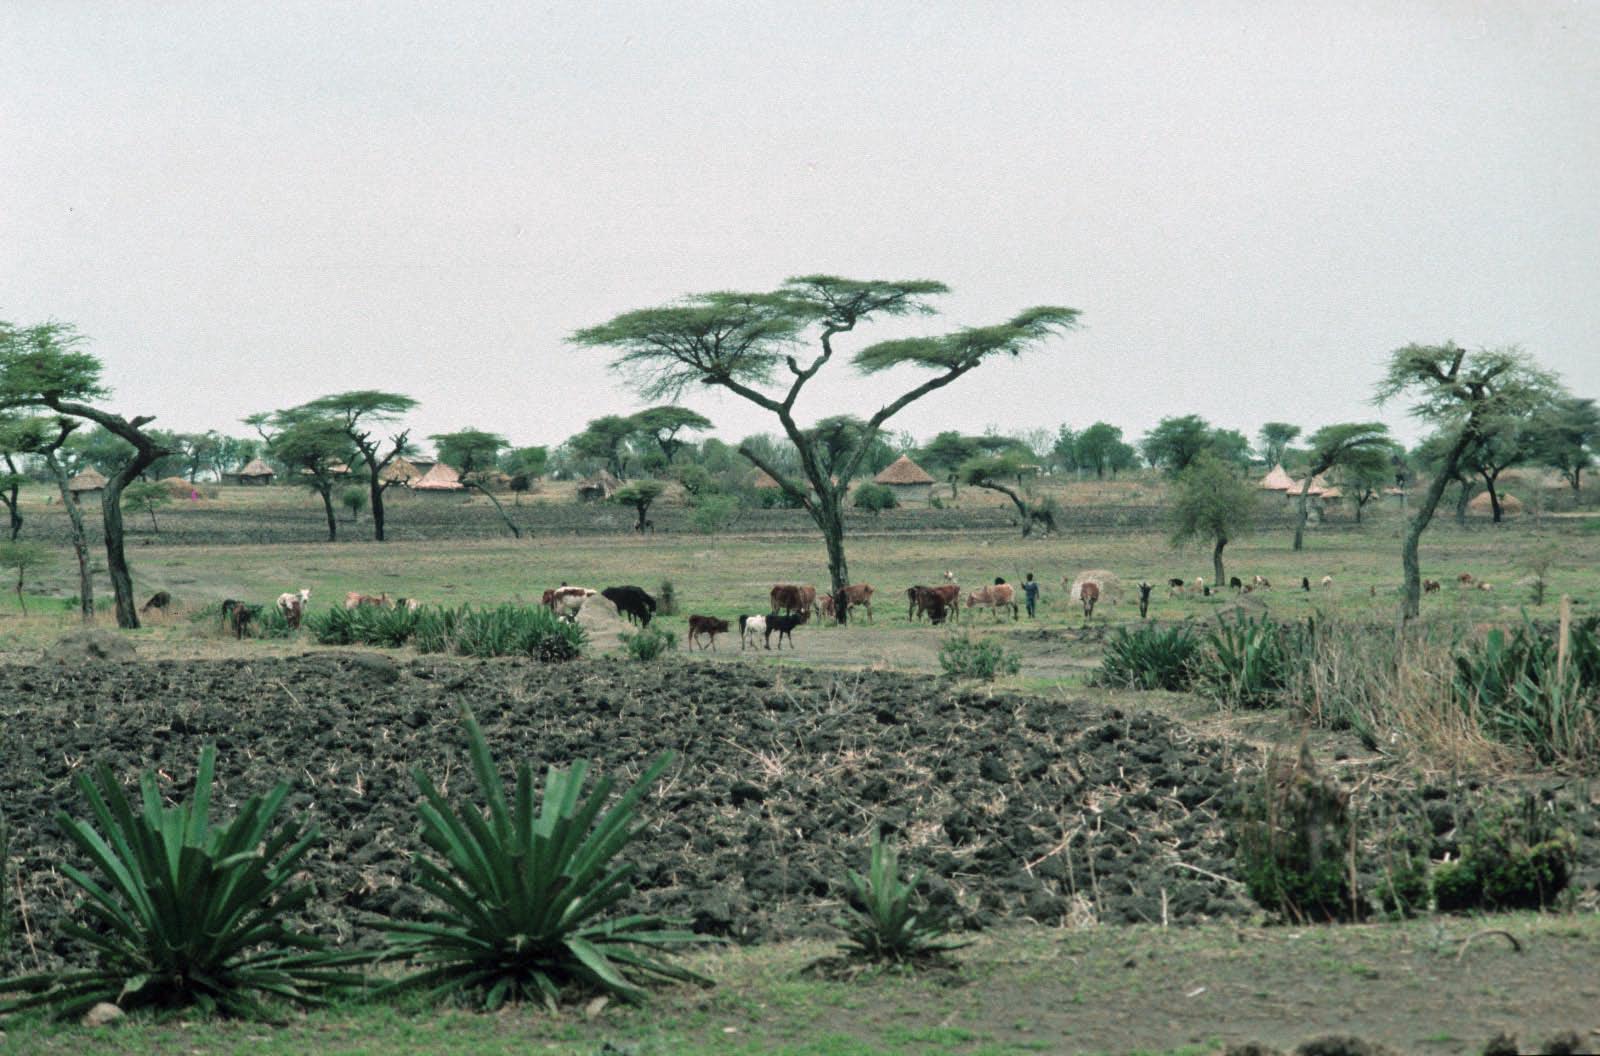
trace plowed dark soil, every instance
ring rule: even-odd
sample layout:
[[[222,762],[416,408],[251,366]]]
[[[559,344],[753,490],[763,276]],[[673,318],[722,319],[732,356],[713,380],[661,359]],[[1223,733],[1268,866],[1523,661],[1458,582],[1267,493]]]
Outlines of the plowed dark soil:
[[[679,758],[643,808],[648,829],[629,853],[640,866],[636,904],[686,918],[699,930],[747,942],[823,933],[837,913],[837,880],[862,865],[875,827],[893,834],[910,866],[927,869],[926,894],[968,928],[1024,918],[1040,922],[1196,921],[1252,914],[1228,855],[1221,817],[1238,779],[1260,765],[1256,749],[1194,738],[1167,718],[1107,711],[1097,704],[955,690],[942,681],[880,673],[834,674],[677,660],[655,666],[594,659],[555,667],[522,662],[392,661],[379,655],[326,654],[245,662],[151,662],[0,668],[0,800],[12,828],[11,910],[26,909],[0,970],[31,967],[60,953],[53,924],[73,900],[58,864],[75,856],[53,820],[58,808],[85,813],[72,774],[102,759],[131,785],[141,767],[156,767],[174,796],[187,792],[201,745],[220,749],[215,813],[283,778],[293,783],[288,808],[320,824],[324,838],[307,867],[318,888],[314,922],[328,933],[349,939],[379,915],[416,913],[422,905],[406,879],[418,846],[412,766],[422,767],[453,796],[473,795],[456,710],[473,707],[503,764],[524,757],[544,765],[589,756],[605,773],[635,773],[665,749]]]

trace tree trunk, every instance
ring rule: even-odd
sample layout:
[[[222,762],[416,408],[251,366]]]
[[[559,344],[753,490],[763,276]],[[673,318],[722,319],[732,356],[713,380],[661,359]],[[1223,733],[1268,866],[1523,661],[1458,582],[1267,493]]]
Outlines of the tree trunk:
[[[1227,538],[1219,535],[1216,540],[1213,555],[1214,582],[1217,587],[1221,587],[1226,581],[1224,573],[1223,551],[1228,542]]]
[[[1492,513],[1492,522],[1498,524],[1502,522],[1503,510],[1497,491],[1496,484],[1498,473],[1491,474],[1487,472],[1483,474],[1490,500]]]
[[[153,505],[146,508],[151,518],[153,531],[155,534],[159,534],[159,527],[156,516],[155,508]]]
[[[1403,579],[1402,623],[1420,617],[1421,582],[1419,554],[1420,540],[1454,474],[1459,458],[1470,442],[1471,432],[1465,426],[1439,471],[1435,476],[1410,522],[1403,544],[1402,555]]]
[[[385,541],[384,512],[382,495],[385,489],[379,478],[379,467],[374,455],[363,452],[369,467],[369,500],[375,541]]]
[[[463,482],[464,486],[478,490],[489,499],[507,527],[516,539],[521,539],[521,530],[511,519],[497,498],[488,487],[482,484]],[[644,527],[645,515],[648,505],[639,508],[639,522],[638,529],[641,533]]]
[[[1298,513],[1292,549],[1295,553],[1303,550],[1303,535],[1309,512],[1309,490],[1314,474],[1308,474],[1301,491],[1298,502]]]
[[[92,622],[95,611],[88,543],[81,510],[70,492],[69,478],[53,450],[46,452],[44,459],[56,481],[61,498],[69,518],[71,538],[78,564],[80,584],[80,611],[83,622]]]
[[[23,592],[25,569],[25,565],[19,565],[18,570],[18,577],[15,590],[19,603],[22,615],[26,616],[27,612]]]
[[[11,454],[7,453],[4,457],[5,463],[13,482],[5,489],[10,495],[0,494],[0,502],[4,502],[7,507],[9,524],[9,539],[14,542],[18,539],[23,522],[19,509],[19,485],[16,480],[18,473]]]
[[[844,547],[844,528],[842,512],[837,497],[820,497],[813,511],[813,518],[823,535],[828,558],[831,592],[834,598],[834,618],[837,624],[846,624],[848,620],[848,605],[845,600],[845,588],[850,585],[847,563]]]
[[[1471,489],[1467,481],[1461,481],[1455,512],[1456,523],[1460,527],[1465,527],[1469,503],[1471,496]]]
[[[337,527],[334,503],[331,497],[331,482],[330,484],[317,489],[324,502],[326,518],[328,529],[328,541],[335,542],[337,538]]]
[[[1010,498],[1018,510],[1022,525],[1022,535],[1025,539],[1031,534],[1032,522],[1028,505],[1016,491],[995,482],[990,481],[976,485],[981,487],[1000,492]]]
[[[137,452],[134,459],[108,482],[102,494],[102,505],[108,576],[113,589],[118,626],[124,629],[137,629],[140,625],[130,572],[125,556],[124,541],[124,526],[120,502],[123,489],[154,461],[156,457],[144,458],[145,452]]]

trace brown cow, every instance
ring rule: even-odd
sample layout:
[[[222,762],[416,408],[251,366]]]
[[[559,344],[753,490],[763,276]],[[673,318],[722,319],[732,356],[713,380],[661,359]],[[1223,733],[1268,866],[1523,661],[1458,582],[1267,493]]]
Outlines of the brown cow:
[[[1100,596],[1100,590],[1098,585],[1091,581],[1086,581],[1081,585],[1080,594],[1086,622],[1091,618],[1094,607]]]
[[[1014,588],[1008,584],[997,584],[995,585],[982,587],[966,596],[966,606],[969,610],[975,607],[990,607],[997,621],[999,617],[999,608],[1010,607],[1014,620],[1019,619],[1018,608],[1015,600]]]
[[[1458,575],[1457,580],[1458,584],[1463,587],[1470,587],[1475,583],[1475,578],[1473,574],[1469,572],[1464,572]]]
[[[701,615],[690,615],[688,641],[692,644],[699,644],[698,640],[701,635],[705,635],[711,649],[715,650],[715,635],[729,631],[728,621],[716,617]],[[700,645],[701,650],[705,649],[707,645]]]
[[[874,588],[867,584],[853,584],[845,587],[842,596],[846,618],[850,609],[858,606],[865,607],[869,621],[873,621],[871,598],[874,592]]]
[[[392,603],[386,593],[375,596],[363,594],[357,591],[351,591],[346,594],[344,605],[345,610],[352,610],[363,606],[380,607],[390,607]]]
[[[947,583],[937,587],[931,587],[920,585],[908,588],[908,620],[921,618],[926,612],[934,623],[942,622],[946,613],[959,618],[960,587],[952,583]]]
[[[1423,593],[1431,593],[1439,591],[1442,585],[1437,581],[1429,579],[1424,579],[1422,585]]]
[[[770,593],[771,610],[780,613],[794,613],[813,610],[816,606],[817,600],[816,588],[811,585],[787,584],[778,584],[773,587]]]

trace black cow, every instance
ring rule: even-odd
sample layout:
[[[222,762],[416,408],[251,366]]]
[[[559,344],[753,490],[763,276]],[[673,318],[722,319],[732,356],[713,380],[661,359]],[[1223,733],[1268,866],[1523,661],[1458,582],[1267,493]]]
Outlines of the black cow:
[[[1229,583],[1229,587],[1235,590],[1242,590],[1244,585],[1242,581],[1239,577],[1235,576],[1230,578]]]
[[[796,614],[781,614],[774,612],[766,615],[766,623],[765,640],[767,648],[771,648],[770,643],[771,635],[776,631],[779,636],[779,649],[781,649],[783,639],[787,636],[790,642],[791,649],[795,648],[792,636],[792,631],[795,627],[806,623],[808,614],[804,612]]]
[[[247,628],[261,612],[261,606],[248,604],[234,599],[226,599],[222,605],[222,616],[224,623],[230,625],[237,639],[242,639]]]
[[[619,613],[626,615],[630,621],[648,627],[657,607],[656,599],[640,587],[629,585],[604,588],[600,593],[615,605]]]
[[[153,609],[165,612],[169,609],[172,600],[170,594],[165,591],[157,591],[141,608],[140,612],[148,612]]]

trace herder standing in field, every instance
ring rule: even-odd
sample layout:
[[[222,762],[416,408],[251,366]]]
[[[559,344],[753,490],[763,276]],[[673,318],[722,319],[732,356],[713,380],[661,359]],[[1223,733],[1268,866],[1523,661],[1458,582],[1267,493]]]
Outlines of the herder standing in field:
[[[1032,572],[1026,574],[1023,586],[1025,597],[1026,610],[1030,619],[1035,617],[1036,604],[1040,588]]]

